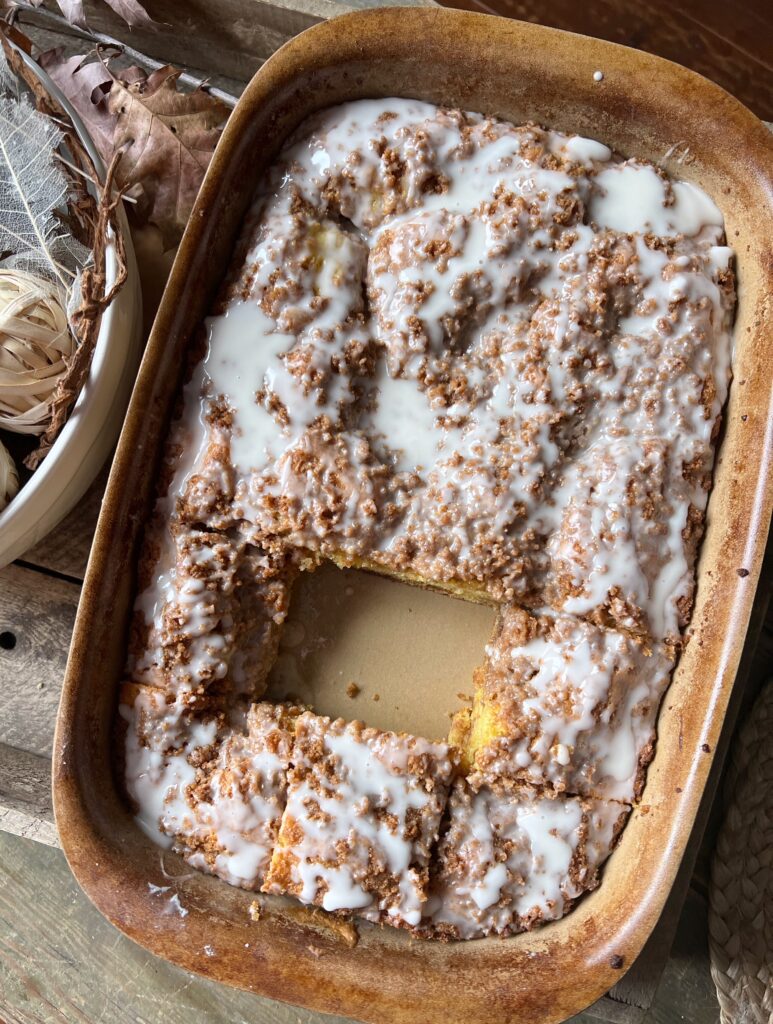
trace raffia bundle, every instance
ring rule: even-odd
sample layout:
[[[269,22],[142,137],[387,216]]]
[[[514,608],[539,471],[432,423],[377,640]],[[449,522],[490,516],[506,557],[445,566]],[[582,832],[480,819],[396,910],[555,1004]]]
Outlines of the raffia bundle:
[[[5,446],[0,441],[0,512],[6,506],[19,490],[19,479],[16,466],[10,454]]]
[[[66,372],[68,359],[73,355],[75,344],[68,325],[61,288],[57,285],[28,273],[16,270],[0,270],[0,428],[17,433],[39,435],[45,431],[51,416],[51,402],[58,383]]]

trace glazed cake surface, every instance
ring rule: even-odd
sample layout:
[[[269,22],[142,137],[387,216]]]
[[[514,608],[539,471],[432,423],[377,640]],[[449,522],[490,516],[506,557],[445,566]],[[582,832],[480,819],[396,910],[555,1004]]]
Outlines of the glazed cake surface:
[[[428,933],[451,939],[470,939],[492,934],[507,936],[563,916],[580,894],[597,886],[599,865],[605,860],[626,820],[627,810],[622,804],[573,796],[553,800],[532,789],[474,788],[460,778],[449,799],[447,830],[438,846],[431,898],[426,907],[425,922]]]
[[[372,920],[418,927],[426,900],[431,849],[437,836],[454,765],[448,747],[416,737],[381,732],[356,722],[345,723],[305,713],[297,721],[289,775],[287,803],[266,886],[266,892],[289,893],[305,903],[316,904],[329,911],[352,910]]]
[[[260,184],[216,307],[198,336],[166,451],[158,499],[146,532],[122,703],[126,789],[148,834],[226,881],[446,940],[510,934],[559,917],[591,887],[641,789],[654,748],[656,717],[689,617],[721,408],[728,389],[734,282],[720,211],[697,187],[586,139],[407,100],[358,101],[322,112],[302,125]],[[457,710],[448,743],[388,733],[262,700],[296,577],[327,559],[497,605],[498,624],[476,675],[472,704]]]
[[[655,718],[673,667],[673,653],[661,643],[644,644],[622,631],[601,628],[590,622],[565,614],[536,616],[514,606],[503,609],[484,665],[476,675],[472,706],[457,713],[450,738],[464,753],[465,766],[472,780],[509,786],[530,785],[542,790],[629,801],[643,788],[645,770],[653,753]]]

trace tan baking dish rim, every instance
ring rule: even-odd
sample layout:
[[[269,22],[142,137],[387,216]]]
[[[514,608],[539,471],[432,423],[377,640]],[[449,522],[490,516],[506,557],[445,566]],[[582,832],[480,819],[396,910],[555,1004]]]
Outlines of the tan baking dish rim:
[[[252,992],[380,1024],[395,1021],[445,1022],[556,1021],[577,1012],[614,984],[640,951],[656,922],[680,863],[716,748],[744,641],[770,520],[771,360],[766,331],[773,289],[769,240],[773,239],[770,139],[761,123],[723,90],[677,65],[624,47],[514,21],[441,9],[391,8],[352,14],[320,24],[285,45],[259,70],[228,122],[182,241],[148,345],[111,472],[79,607],[57,724],[54,757],[54,805],[63,848],[74,873],[96,907],[127,935],[178,965]],[[606,872],[604,884],[563,921],[521,937],[455,945],[413,942],[403,934],[366,928],[355,949],[305,916],[270,908],[256,925],[247,918],[248,895],[202,875],[183,882],[186,918],[162,913],[146,882],[158,856],[132,823],[111,775],[110,737],[131,586],[133,553],[151,490],[147,465],[154,465],[172,401],[169,381],[217,280],[197,289],[209,261],[227,253],[224,238],[237,224],[236,177],[250,150],[258,152],[250,120],[263,121],[264,152],[273,151],[299,115],[347,96],[402,94],[525,120],[528,113],[543,123],[599,138],[704,185],[723,209],[738,258],[741,294],[736,332],[736,367],[700,569],[692,637],[665,702],[656,754],[642,799]],[[661,141],[672,129],[674,146],[666,153]]]

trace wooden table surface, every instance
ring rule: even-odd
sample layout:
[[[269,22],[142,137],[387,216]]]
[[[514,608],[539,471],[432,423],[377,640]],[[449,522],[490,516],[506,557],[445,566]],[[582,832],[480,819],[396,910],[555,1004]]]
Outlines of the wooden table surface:
[[[773,120],[773,8],[769,0],[749,0],[743,3],[727,3],[722,0],[650,0],[646,3],[633,3],[627,0],[468,0],[443,0],[444,5],[506,16],[593,36],[641,49],[680,63],[708,77],[736,96],[762,119]]]
[[[207,981],[157,959],[121,935],[90,904],[73,879],[56,841],[49,796],[49,764],[53,719],[82,580],[103,487],[104,473],[73,513],[24,559],[0,571],[0,681],[4,690],[0,710],[0,1024],[130,1024],[176,1024],[193,1020],[197,1024],[324,1024],[341,1020],[278,1004]],[[715,1024],[720,1018],[708,966],[707,899],[711,852],[723,808],[717,800],[700,847],[683,907],[683,892],[670,901],[647,950],[618,987],[617,995],[574,1019],[579,1024],[601,1020],[655,1024]],[[745,709],[769,673],[773,653],[773,615],[766,615],[772,575],[768,570],[755,607],[759,638],[748,658]],[[678,920],[675,935],[671,917]]]
[[[193,1021],[197,1024],[322,1024],[339,1020],[275,1003],[200,979],[147,954],[108,924],[79,891],[56,844],[49,794],[52,724],[83,575],[104,484],[104,473],[72,514],[45,541],[0,573],[0,920],[0,1024],[88,1024],[142,1022],[161,1024]],[[773,79],[770,68],[772,22],[759,0],[731,10],[716,0],[689,0],[676,9],[661,0],[634,6],[618,0],[547,0],[538,6],[530,0],[449,0],[455,5],[507,14],[638,45],[694,67],[736,93],[761,116],[773,118]],[[648,948],[612,996],[574,1020],[711,1024],[720,1018],[708,967],[706,912],[710,858],[722,807],[716,800],[703,841],[695,838],[696,867],[670,902]],[[200,0],[158,0],[147,7],[168,16],[156,36],[133,33],[131,43],[156,57],[183,60],[188,49],[191,65],[241,79],[283,38],[317,19],[344,7],[335,0],[279,0],[272,6],[257,0],[226,0],[229,8],[251,14],[237,39],[224,21],[205,26],[207,6]],[[769,571],[756,606],[757,649],[747,651],[748,683],[743,703],[746,708],[768,673],[773,653],[773,620],[765,618],[770,580]],[[122,27],[108,11],[91,6],[99,29],[118,35]],[[200,31],[186,37],[175,23],[181,11],[201,21]],[[38,33],[49,42],[61,41],[44,26]],[[360,7],[376,0],[353,0]]]

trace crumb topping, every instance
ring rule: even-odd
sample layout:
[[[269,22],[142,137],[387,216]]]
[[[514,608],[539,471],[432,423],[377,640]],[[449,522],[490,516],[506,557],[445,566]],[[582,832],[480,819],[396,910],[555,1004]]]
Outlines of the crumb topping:
[[[597,886],[599,866],[612,850],[628,812],[622,804],[576,797],[550,799],[530,790],[498,791],[483,787],[476,792],[460,779],[450,795],[448,829],[439,844],[423,926],[424,932],[442,939],[470,939],[492,934],[511,935],[565,915],[579,895]]]
[[[721,411],[729,385],[734,276],[719,209],[697,187],[589,139],[408,100],[364,100],[320,112],[300,127],[261,182],[213,313],[193,340],[191,364],[167,443],[158,500],[145,534],[122,703],[126,787],[147,834],[234,885],[289,895],[334,914],[352,913],[441,940],[510,934],[560,916],[597,880],[653,757],[656,715],[689,619]],[[449,746],[324,718],[298,708],[261,702],[296,576],[328,558],[498,604],[498,626],[475,678],[473,701],[454,716]]]
[[[639,796],[652,747],[657,712],[674,663],[661,643],[646,649],[623,632],[604,629],[572,616],[534,616],[514,606],[503,610],[483,668],[478,672],[472,707],[459,712],[452,731],[452,740],[462,749],[473,786],[493,783],[512,787],[530,785],[554,795],[562,792],[630,802]]]
[[[432,846],[436,836],[453,767],[448,747],[416,737],[379,732],[358,722],[330,721],[307,712],[298,719],[288,781],[287,807],[264,891],[291,894],[305,903],[316,904],[329,911],[352,910],[372,920],[415,927],[420,923]]]

